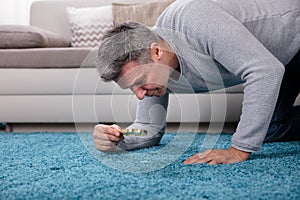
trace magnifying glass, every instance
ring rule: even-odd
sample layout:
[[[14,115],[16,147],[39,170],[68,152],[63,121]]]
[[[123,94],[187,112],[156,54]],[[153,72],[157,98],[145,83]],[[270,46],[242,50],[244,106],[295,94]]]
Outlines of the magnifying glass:
[[[146,136],[147,134],[147,130],[139,129],[122,129],[121,132],[124,136]]]

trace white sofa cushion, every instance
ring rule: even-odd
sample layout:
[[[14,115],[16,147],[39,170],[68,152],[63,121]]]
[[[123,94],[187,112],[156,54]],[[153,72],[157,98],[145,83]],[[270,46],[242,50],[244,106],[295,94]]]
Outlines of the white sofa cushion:
[[[101,39],[104,33],[109,29],[113,28],[112,5],[97,7],[80,8],[68,7],[67,10],[72,36],[71,45],[74,47],[96,47],[100,45]]]

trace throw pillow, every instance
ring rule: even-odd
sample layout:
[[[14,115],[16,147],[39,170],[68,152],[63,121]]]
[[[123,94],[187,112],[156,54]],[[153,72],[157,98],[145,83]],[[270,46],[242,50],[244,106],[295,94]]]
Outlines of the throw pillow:
[[[130,20],[142,23],[150,27],[154,26],[158,17],[170,4],[174,2],[174,0],[158,0],[160,1],[156,1],[140,4],[128,4],[114,3],[112,4],[113,16],[114,23],[117,25],[129,20]]]
[[[70,46],[70,42],[69,40],[49,31],[47,31],[43,29],[31,26],[17,25],[0,25],[0,48],[6,48],[4,49],[11,48],[31,48],[54,47],[68,47]]]
[[[107,6],[95,7],[82,8],[78,8],[68,7],[67,10],[72,35],[71,46],[76,47],[92,47],[90,48],[96,47],[99,45],[104,32],[113,27],[112,9],[111,5]]]

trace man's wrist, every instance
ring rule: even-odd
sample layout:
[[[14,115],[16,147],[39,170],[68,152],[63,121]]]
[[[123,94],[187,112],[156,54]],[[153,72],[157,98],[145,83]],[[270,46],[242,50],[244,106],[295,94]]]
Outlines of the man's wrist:
[[[236,154],[242,161],[246,160],[250,157],[251,153],[252,152],[248,152],[237,149],[233,147],[229,148],[229,150]]]

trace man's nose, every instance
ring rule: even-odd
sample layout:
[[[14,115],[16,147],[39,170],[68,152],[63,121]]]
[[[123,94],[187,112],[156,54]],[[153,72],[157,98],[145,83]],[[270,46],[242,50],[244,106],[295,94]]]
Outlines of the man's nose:
[[[141,100],[144,98],[147,92],[148,91],[141,88],[138,88],[133,91],[138,99]]]

